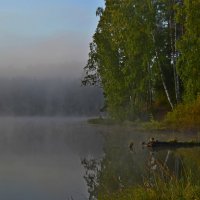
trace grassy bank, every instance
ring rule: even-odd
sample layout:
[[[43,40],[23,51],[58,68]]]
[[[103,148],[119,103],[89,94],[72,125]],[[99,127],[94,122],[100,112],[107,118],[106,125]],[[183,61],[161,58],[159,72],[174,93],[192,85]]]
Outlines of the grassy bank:
[[[93,118],[88,120],[88,123],[95,125],[101,125],[110,126],[119,125],[125,128],[126,127],[132,128],[132,129],[140,131],[163,131],[167,130],[167,129],[164,123],[154,120],[148,121],[150,122],[134,121],[120,121],[109,118]]]
[[[172,171],[163,163],[158,164],[157,169],[153,170],[147,177],[143,179],[143,183],[134,186],[126,187],[122,187],[116,191],[112,193],[100,193],[97,200],[200,200],[200,178],[198,173],[200,169],[197,165],[192,162],[194,158],[187,157],[189,158],[184,159],[184,162],[188,162],[190,163],[187,169],[183,164],[183,159],[181,163],[182,169],[182,173],[177,175]],[[194,173],[191,169],[192,166],[199,170]]]
[[[184,158],[185,166],[189,166],[187,171],[183,166],[183,170],[188,172],[178,178],[169,173],[169,170],[165,171],[161,166],[162,173],[156,174],[157,172],[151,173],[151,180],[147,179],[138,183],[138,185],[132,184],[131,183],[127,184],[124,180],[122,174],[126,177],[135,175],[132,169],[136,163],[132,163],[131,155],[127,152],[122,151],[124,137],[120,137],[119,144],[122,148],[113,148],[116,144],[117,133],[115,131],[110,140],[112,142],[107,144],[107,150],[108,154],[104,170],[100,177],[102,183],[100,189],[98,192],[98,200],[200,200],[200,189],[199,156],[199,150],[191,151],[186,151],[176,150],[176,154],[180,154],[180,158]],[[126,130],[126,127],[142,131],[149,132],[161,131],[163,133],[164,130],[191,131],[200,131],[200,96],[198,99],[190,104],[182,104],[177,106],[173,111],[168,113],[162,121],[157,121],[152,118],[147,122],[137,121],[134,122],[130,121],[120,121],[109,119],[98,118],[89,120],[89,123],[114,126],[112,125],[119,125],[122,130]],[[127,162],[130,162],[131,168],[129,168]],[[189,139],[192,137],[188,133]],[[119,181],[117,177],[122,177]],[[196,164],[194,166],[194,159]],[[123,159],[126,157],[127,155],[127,159]],[[163,173],[165,174],[163,179]],[[138,170],[136,170],[139,175]],[[124,132],[120,134],[124,134]]]
[[[199,200],[200,198],[200,184],[198,183],[194,184],[189,180],[185,182],[181,180],[180,181],[176,181],[172,180],[167,183],[161,180],[157,180],[157,182],[155,186],[140,186],[127,188],[112,194],[107,195],[103,195],[98,198],[100,200]]]
[[[114,125],[118,124],[119,125],[132,127],[139,130],[158,131],[168,130],[185,131],[200,131],[200,95],[195,101],[189,104],[184,104],[184,103],[179,105],[172,111],[167,113],[167,114],[162,121],[158,121],[153,119],[153,118],[148,121],[148,122],[137,121],[131,122],[133,121],[122,121],[109,118],[97,118],[88,120],[88,122],[92,124],[109,125]]]
[[[93,118],[88,120],[88,123],[92,124],[107,125],[111,125],[120,124],[123,122],[119,121],[109,118],[104,118],[98,117],[100,118]]]

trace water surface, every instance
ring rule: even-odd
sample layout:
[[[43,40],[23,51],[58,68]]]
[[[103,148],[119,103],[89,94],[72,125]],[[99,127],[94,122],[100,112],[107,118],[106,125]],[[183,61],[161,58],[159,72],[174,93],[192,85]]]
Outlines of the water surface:
[[[11,200],[65,200],[72,197],[75,199],[88,199],[87,186],[83,177],[84,173],[84,169],[81,163],[81,160],[86,157],[94,158],[98,160],[103,156],[103,139],[98,128],[95,128],[87,124],[85,119],[59,118],[40,118],[36,117],[28,118],[6,118],[0,118],[0,199]]]
[[[150,137],[154,137],[159,140],[167,140],[176,138],[183,141],[194,140],[198,140],[198,134],[178,134],[174,132],[162,133],[158,133],[145,131],[141,132],[129,127],[117,125],[118,126],[110,126],[94,125],[88,124],[86,118],[82,118],[32,117],[28,118],[22,117],[2,117],[0,120],[0,199],[11,200],[73,200],[95,199],[100,194],[112,192],[134,185],[143,184],[144,180],[152,177],[152,172],[161,167],[156,161],[165,165],[178,177],[182,176],[183,166],[191,169],[194,173],[199,174],[200,168],[200,163],[199,159],[200,151],[200,147],[192,148],[166,149],[154,150],[143,148],[141,144],[143,141],[147,141]],[[128,148],[131,141],[133,144],[133,149]]]
[[[93,199],[94,193],[97,197],[105,194],[105,193],[109,194],[118,191],[122,190],[125,188],[136,185],[142,185],[146,187],[155,184],[155,176],[159,176],[165,180],[175,177],[177,179],[186,178],[189,174],[191,181],[200,180],[200,163],[199,159],[200,153],[200,147],[188,148],[165,148],[153,149],[144,147],[140,144],[144,141],[148,141],[152,137],[160,141],[168,141],[174,139],[181,141],[199,140],[198,134],[194,133],[179,133],[172,131],[166,132],[138,131],[133,127],[127,126],[114,126],[111,128],[106,130],[104,147],[105,155],[101,161],[102,162],[96,164],[97,168],[101,167],[101,171],[96,173],[97,180],[99,180],[94,188],[91,183],[88,185],[92,192],[90,192],[90,199]],[[129,148],[130,142],[133,142],[133,148]],[[93,166],[93,172],[98,171]]]

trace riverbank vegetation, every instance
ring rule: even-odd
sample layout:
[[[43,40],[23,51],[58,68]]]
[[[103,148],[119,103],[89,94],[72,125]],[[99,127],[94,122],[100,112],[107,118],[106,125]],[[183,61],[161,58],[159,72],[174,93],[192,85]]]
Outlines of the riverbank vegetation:
[[[177,130],[192,131],[200,131],[200,95],[196,100],[189,104],[181,104],[176,107],[173,111],[168,113],[164,121],[166,127]]]
[[[111,125],[117,124],[126,125],[128,125],[134,127],[137,129],[142,130],[156,131],[157,130],[165,130],[186,131],[193,131],[197,132],[200,131],[200,96],[198,96],[195,100],[190,103],[181,103],[174,108],[171,112],[168,112],[164,118],[160,120],[156,120],[152,117],[154,116],[149,116],[149,120],[145,122],[140,120],[135,120],[134,122],[128,121],[122,121],[110,118],[101,118],[91,119],[87,122],[94,124]]]
[[[163,163],[161,161],[157,162],[157,168],[150,168],[151,173],[147,177],[147,178],[143,180],[143,183],[137,185],[126,187],[119,187],[116,191],[112,193],[100,192],[98,198],[100,200],[170,200],[190,200],[194,199],[199,200],[200,194],[200,190],[199,173],[194,173],[191,169],[199,170],[199,162],[198,158],[199,151],[196,151],[195,156],[193,150],[189,150],[185,151],[182,149],[177,151],[176,156],[182,156],[183,160],[181,160],[181,168],[182,172],[178,176],[172,171]],[[185,164],[188,164],[188,167],[185,167]]]
[[[121,1],[105,0],[105,8],[98,8],[96,13],[99,18],[99,22],[91,44],[88,62],[85,68],[85,76],[82,82],[85,85],[98,85],[103,88],[105,100],[105,108],[111,118],[115,120],[128,120],[132,121],[139,120],[145,121],[158,120],[163,120],[170,128],[177,129],[184,129],[188,130],[199,129],[199,114],[200,106],[199,102],[200,86],[200,42],[199,38],[200,30],[200,1],[178,0],[171,1],[165,0],[127,0]]]
[[[191,200],[195,199],[198,200],[200,195],[200,184],[198,183],[192,183],[191,180],[180,180],[178,181],[173,179],[168,182],[166,182],[161,179],[157,179],[156,181],[157,181],[155,186],[143,186],[131,187],[112,194],[110,195],[103,195],[98,199],[101,200]],[[190,179],[189,176],[188,179]]]
[[[200,193],[200,162],[199,157],[200,151],[200,147],[188,148],[161,148],[159,149],[143,148],[140,142],[143,141],[150,136],[155,136],[156,132],[150,133],[140,132],[133,134],[129,127],[117,126],[108,127],[105,136],[104,134],[105,140],[104,148],[105,156],[100,160],[94,160],[92,157],[83,161],[86,172],[84,177],[88,185],[90,195],[90,199],[94,199],[94,195],[99,200],[152,200],[167,199],[176,200],[199,199]],[[190,135],[183,135],[179,132],[176,136],[184,140],[191,139]],[[156,135],[162,140],[167,140],[170,133],[161,135],[160,133]],[[130,149],[130,141],[133,141],[133,145]],[[171,133],[171,137],[173,137],[174,133]],[[192,138],[195,139],[196,135]]]
[[[105,8],[98,8],[96,13],[99,18],[99,22],[90,45],[90,49],[88,62],[84,69],[85,75],[82,81],[82,85],[93,85],[103,87],[105,102],[104,108],[109,117],[107,125],[122,121],[124,125],[127,123],[145,128],[149,130],[158,129],[163,130],[163,129],[195,131],[200,131],[200,41],[199,37],[200,33],[200,1],[182,0],[105,0]],[[157,199],[199,199],[200,193],[200,186],[199,179],[192,174],[183,175],[182,178],[168,177],[167,180],[161,176],[156,177],[152,176],[154,182],[151,186],[152,179],[135,186],[132,179],[127,182],[125,176],[135,179],[141,179],[139,171],[132,168],[138,165],[135,159],[136,155],[131,158],[129,154],[120,151],[123,141],[121,138],[119,146],[108,150],[108,155],[102,163],[102,170],[98,177],[99,181],[96,194],[100,200]],[[105,124],[106,120],[101,119],[97,119],[89,122]],[[116,136],[111,138],[111,141],[116,140]],[[126,155],[129,159],[124,162]],[[129,162],[131,167],[127,167]],[[200,168],[198,164],[196,168]]]

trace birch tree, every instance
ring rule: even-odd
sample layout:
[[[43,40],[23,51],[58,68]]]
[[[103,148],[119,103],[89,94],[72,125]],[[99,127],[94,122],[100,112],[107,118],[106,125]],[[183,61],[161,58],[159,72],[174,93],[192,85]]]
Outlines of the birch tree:
[[[176,8],[177,8],[177,14],[176,18],[178,23],[182,24],[184,31],[184,33],[178,42],[177,47],[180,53],[178,60],[178,71],[183,82],[184,90],[184,101],[189,102],[195,100],[200,93],[200,36],[200,11],[199,13],[200,7],[200,0],[184,0],[183,2],[178,4]]]

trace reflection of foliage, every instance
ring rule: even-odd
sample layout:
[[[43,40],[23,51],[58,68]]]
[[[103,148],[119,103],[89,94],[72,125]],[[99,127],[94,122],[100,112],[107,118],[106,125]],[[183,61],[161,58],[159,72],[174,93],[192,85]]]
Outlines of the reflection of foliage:
[[[165,183],[167,183],[173,180],[176,181],[180,178],[183,177],[185,177],[185,173],[182,160],[180,156],[175,154],[172,152],[168,150],[169,151],[160,152],[159,156],[154,152],[150,152],[150,154],[147,167],[148,171],[148,177],[145,178],[143,183],[145,187],[148,186],[148,187],[152,187],[157,185],[157,181],[160,180],[164,182]],[[163,160],[163,153],[166,153],[166,155]],[[162,159],[160,158],[161,156],[162,158]]]
[[[194,175],[196,174],[196,170],[192,173],[184,167],[184,160],[182,160],[182,156],[179,156],[184,154],[186,155],[194,150],[187,152],[183,149],[181,154],[179,152],[175,152],[170,156],[174,159],[169,160],[168,159],[168,153],[166,159],[162,160],[156,157],[157,155],[151,152],[148,164],[150,176],[145,179],[143,184],[127,187],[109,194],[103,193],[99,196],[99,200],[129,200],[127,199],[134,200],[153,200],[157,199],[168,200],[168,199],[175,200],[196,200],[200,199],[200,183],[199,178],[194,179]],[[176,165],[177,161],[180,161],[180,171],[182,175],[177,177],[176,170]],[[167,165],[173,160],[175,169],[169,168]],[[164,152],[160,152],[159,157]],[[186,158],[187,161],[187,155]]]
[[[200,148],[198,147],[194,148],[188,149],[179,149],[177,152],[177,154],[182,156],[183,160],[184,166],[186,166],[186,170],[189,171],[191,178],[195,179],[199,179],[200,181],[200,161],[199,157],[200,153]]]
[[[138,154],[134,151],[130,151],[129,146],[130,141],[129,134],[125,133],[125,129],[123,127],[123,131],[118,128],[113,133],[108,133],[105,137],[105,147],[104,145],[105,156],[101,163],[101,170],[99,173],[99,185],[97,189],[98,199],[103,195],[107,194],[108,196],[114,192],[122,190],[135,184],[142,181],[142,177],[144,162],[143,156],[145,155]]]
[[[139,142],[144,141],[145,135],[134,135],[127,128],[116,126],[104,135],[105,139],[104,152],[104,158],[100,161],[92,159],[83,159],[82,164],[86,170],[85,177],[90,195],[90,200],[98,199],[99,200],[123,200],[134,199],[138,200],[143,199],[167,199],[175,200],[178,199],[199,199],[200,193],[200,161],[199,157],[200,153],[200,148],[187,148],[173,149],[169,150],[160,148],[150,152],[146,148],[142,150],[142,148]],[[132,151],[130,151],[130,139],[132,142]]]
[[[121,190],[126,187],[128,187],[135,184],[142,180],[141,176],[142,172],[143,164],[141,165],[144,159],[138,163],[138,160],[141,155],[130,152],[128,144],[128,136],[120,131],[117,134],[115,131],[115,137],[111,134],[107,134],[105,137],[106,140],[104,148],[105,156],[100,162],[94,159],[83,159],[82,164],[84,167],[86,172],[84,177],[87,184],[91,200],[95,199],[95,197],[98,197],[102,194],[111,194],[116,191]]]
[[[85,180],[87,184],[88,188],[89,196],[89,200],[94,200],[97,195],[96,193],[96,189],[98,185],[98,176],[100,168],[100,162],[99,162],[93,158],[89,159],[90,158],[83,158],[81,162],[84,167],[86,171],[84,177]]]
[[[109,194],[117,190],[121,190],[122,188],[127,187],[134,184],[134,183],[139,181],[141,178],[140,166],[137,165],[140,163],[135,162],[135,161],[132,157],[131,153],[127,151],[126,153],[123,148],[118,147],[111,149],[110,149],[103,161],[102,164],[102,170],[100,176],[100,184],[98,190],[98,194],[101,193],[105,193],[105,192]]]

